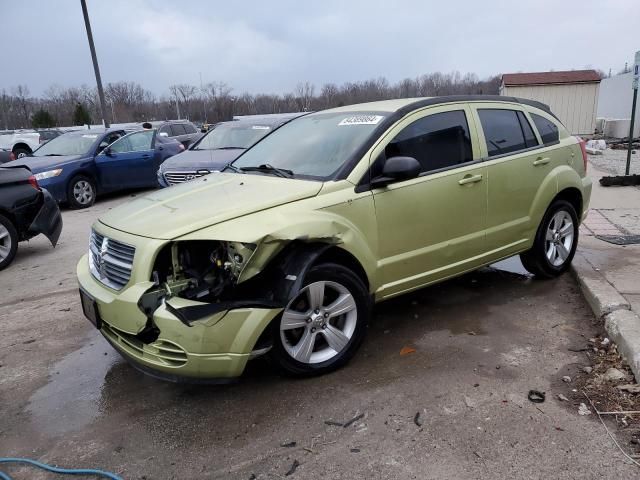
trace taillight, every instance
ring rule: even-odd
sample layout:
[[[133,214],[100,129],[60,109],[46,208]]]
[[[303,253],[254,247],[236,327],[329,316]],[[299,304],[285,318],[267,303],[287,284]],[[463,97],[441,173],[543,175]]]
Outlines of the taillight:
[[[579,142],[583,158],[584,170],[586,174],[588,162],[588,157],[586,149],[586,141],[580,137],[576,136],[576,137]]]
[[[39,184],[38,184],[37,180],[34,175],[31,175],[28,179],[29,182],[31,186],[37,190],[40,190]]]

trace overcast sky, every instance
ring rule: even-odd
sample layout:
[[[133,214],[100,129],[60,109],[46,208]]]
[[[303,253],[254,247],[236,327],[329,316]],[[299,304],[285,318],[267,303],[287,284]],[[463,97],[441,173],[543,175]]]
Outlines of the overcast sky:
[[[136,81],[157,94],[167,93],[169,84],[180,83],[199,85],[201,72],[203,82],[222,81],[233,87],[234,93],[251,92],[280,93],[292,90],[299,81],[311,81],[318,88],[325,82],[341,83],[384,76],[393,81],[434,71],[474,72],[481,77],[508,72],[597,68],[616,71],[633,61],[634,50],[640,49],[640,7],[637,0],[515,0],[511,1],[343,0],[302,1],[292,0],[250,1],[87,0],[103,82]],[[67,86],[95,83],[79,0],[0,0],[2,31],[0,89],[25,83],[36,96],[52,84]]]

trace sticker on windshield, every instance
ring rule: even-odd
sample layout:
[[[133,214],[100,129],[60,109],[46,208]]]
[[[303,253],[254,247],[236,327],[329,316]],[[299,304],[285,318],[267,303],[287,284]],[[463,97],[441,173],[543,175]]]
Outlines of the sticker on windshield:
[[[94,139],[98,137],[97,136],[96,134],[83,134],[82,137],[85,138],[90,138]]]
[[[271,128],[267,126],[255,125],[251,127],[253,128],[251,129],[262,130],[268,130]]]
[[[384,117],[379,115],[360,115],[348,117],[344,119],[338,124],[339,126],[350,125],[374,125],[379,123]]]

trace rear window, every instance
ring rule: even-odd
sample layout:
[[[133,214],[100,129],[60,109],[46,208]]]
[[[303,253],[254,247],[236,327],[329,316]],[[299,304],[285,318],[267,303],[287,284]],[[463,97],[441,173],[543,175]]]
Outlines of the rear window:
[[[516,110],[500,109],[479,109],[478,112],[485,138],[489,157],[511,153],[528,148],[524,133],[517,114]]]
[[[183,124],[183,126],[187,134],[197,133],[197,129],[192,124],[186,123],[188,124]]]
[[[171,127],[171,132],[172,132],[171,136],[175,136],[184,135],[186,132],[183,124],[172,124]]]
[[[557,125],[553,122],[542,116],[538,115],[534,113],[530,113],[530,114],[544,144],[548,144],[553,143],[559,141],[559,130]]]

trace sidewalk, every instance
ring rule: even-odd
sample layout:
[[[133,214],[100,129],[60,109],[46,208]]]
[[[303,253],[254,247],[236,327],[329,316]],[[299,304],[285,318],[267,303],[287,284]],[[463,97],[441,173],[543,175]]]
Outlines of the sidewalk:
[[[618,349],[631,368],[637,380],[640,381],[640,302],[640,187],[601,187],[598,181],[602,176],[610,174],[597,169],[591,162],[588,173],[594,182],[589,215],[580,229],[580,237],[578,249],[572,267],[587,300],[596,316],[605,320],[605,327],[612,341],[616,342]]]

